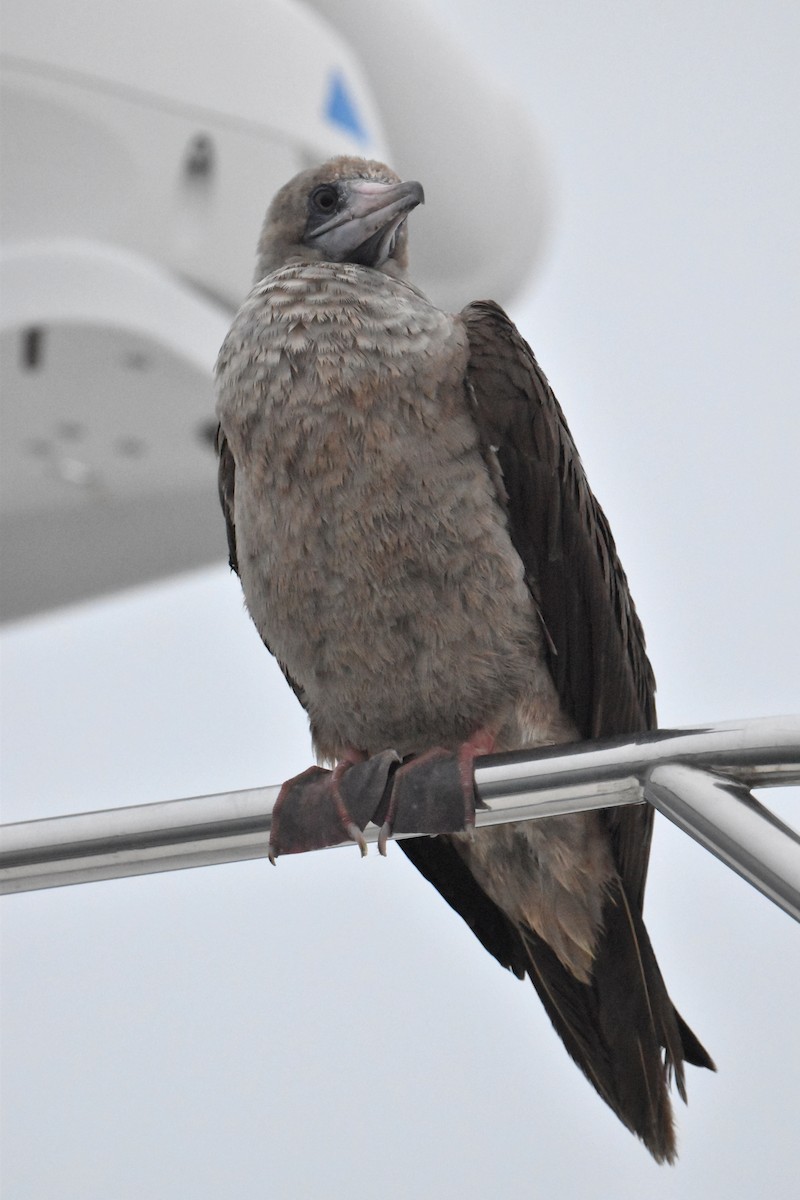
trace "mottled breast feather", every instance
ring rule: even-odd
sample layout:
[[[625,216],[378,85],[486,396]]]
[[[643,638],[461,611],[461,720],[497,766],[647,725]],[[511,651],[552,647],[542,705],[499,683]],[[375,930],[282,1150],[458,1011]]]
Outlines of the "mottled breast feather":
[[[541,650],[540,625],[481,449],[465,383],[469,344],[462,322],[439,311],[411,286],[360,266],[323,264],[289,266],[261,281],[242,308],[220,354],[218,415],[236,466],[235,513],[237,563],[248,607],[265,641],[304,694],[319,755],[333,759],[349,745],[372,752],[392,746],[401,753],[424,750],[432,741],[455,745],[489,721],[509,744],[523,744],[518,724],[518,702],[527,697],[543,712],[558,706]]]

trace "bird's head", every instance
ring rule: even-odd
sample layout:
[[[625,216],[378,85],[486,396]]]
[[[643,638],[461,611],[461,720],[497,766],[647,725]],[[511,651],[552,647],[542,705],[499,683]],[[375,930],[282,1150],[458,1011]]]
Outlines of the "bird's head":
[[[346,262],[374,268],[396,277],[403,277],[407,266],[407,233],[405,224],[408,213],[425,199],[422,186],[416,181],[402,182],[392,170],[380,162],[343,156],[297,175],[278,191],[268,209],[259,242],[256,280],[292,262]]]

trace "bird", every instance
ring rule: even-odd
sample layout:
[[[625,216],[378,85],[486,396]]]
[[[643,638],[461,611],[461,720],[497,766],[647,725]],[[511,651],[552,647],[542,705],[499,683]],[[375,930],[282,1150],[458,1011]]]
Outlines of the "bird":
[[[529,346],[500,306],[480,300],[451,315],[430,302],[409,277],[408,216],[424,199],[423,189],[379,162],[341,155],[296,175],[277,192],[268,208],[258,243],[254,286],[239,310],[219,354],[216,371],[220,499],[226,524],[230,564],[240,578],[248,614],[307,711],[317,762],[334,765],[335,785],[388,751],[405,765],[445,750],[468,768],[476,755],[639,733],[656,727],[655,684],[642,629],[606,518],[589,485],[559,403]],[[654,815],[650,805],[636,805],[400,840],[401,849],[503,967],[532,983],[567,1051],[605,1102],[659,1162],[673,1162],[677,1153],[670,1085],[686,1100],[684,1063],[715,1070],[713,1061],[670,1000],[641,915]],[[343,824],[357,841],[360,825],[344,811]]]

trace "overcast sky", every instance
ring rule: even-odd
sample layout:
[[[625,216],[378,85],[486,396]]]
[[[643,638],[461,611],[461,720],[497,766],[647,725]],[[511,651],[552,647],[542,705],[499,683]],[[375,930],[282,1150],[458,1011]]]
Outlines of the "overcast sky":
[[[658,822],[648,888],[646,920],[672,997],[718,1063],[717,1076],[689,1069],[689,1109],[680,1108],[679,1166],[659,1169],[592,1092],[551,1030],[532,989],[504,973],[394,847],[386,862],[348,848],[281,861],[276,871],[261,861],[11,897],[4,901],[4,1178],[9,1200],[247,1197],[460,1200],[572,1197],[627,1198],[794,1197],[797,1185],[800,941],[795,923],[665,822]],[[452,33],[503,76],[533,113],[549,149],[557,194],[547,260],[514,313],[554,386],[612,526],[647,633],[663,726],[800,711],[798,420],[799,9],[790,3],[526,3],[437,0]],[[277,782],[311,761],[305,720],[243,613],[238,583],[223,567],[9,628],[2,635],[4,820],[113,806]],[[774,790],[766,802],[797,822],[798,792]]]

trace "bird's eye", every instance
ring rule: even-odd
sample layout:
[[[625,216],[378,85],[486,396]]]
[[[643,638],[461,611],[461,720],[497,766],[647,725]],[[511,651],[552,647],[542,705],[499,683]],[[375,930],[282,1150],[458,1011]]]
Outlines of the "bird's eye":
[[[312,207],[318,212],[325,214],[330,214],[334,212],[337,206],[338,200],[338,194],[335,188],[329,185],[324,185],[315,189],[310,198]]]

